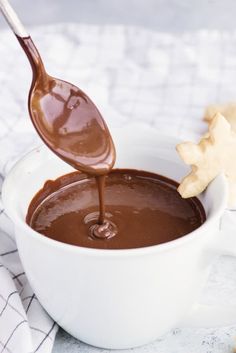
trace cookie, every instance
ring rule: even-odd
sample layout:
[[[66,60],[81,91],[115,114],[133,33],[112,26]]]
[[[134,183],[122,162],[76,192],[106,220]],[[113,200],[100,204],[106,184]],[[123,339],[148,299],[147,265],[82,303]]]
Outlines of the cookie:
[[[225,117],[232,127],[235,132],[236,130],[236,103],[227,103],[229,104],[214,105],[210,105],[206,108],[204,118],[207,122],[211,122],[216,113],[218,112],[220,113]]]
[[[218,112],[209,123],[209,131],[201,139],[198,144],[188,142],[180,143],[176,148],[181,158],[186,164],[191,166],[191,171],[181,182],[178,189],[181,196],[185,198],[196,196],[206,189],[208,185],[219,173],[223,172],[228,180],[229,186],[229,206],[232,206],[236,204],[236,163],[234,162],[236,157],[236,134],[227,120]]]

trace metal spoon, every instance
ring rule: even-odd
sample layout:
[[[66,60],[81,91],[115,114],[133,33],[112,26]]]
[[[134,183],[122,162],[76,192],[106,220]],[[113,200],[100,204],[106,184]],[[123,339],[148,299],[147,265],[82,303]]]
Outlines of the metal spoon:
[[[31,119],[38,133],[43,140],[54,153],[77,169],[96,176],[107,174],[114,164],[115,160],[115,150],[113,142],[108,129],[100,113],[97,108],[87,95],[78,88],[72,84],[48,75],[45,70],[43,63],[38,51],[29,35],[26,31],[13,9],[7,0],[0,0],[0,8],[3,14],[25,52],[30,62],[33,72],[33,77],[28,99],[28,107]]]

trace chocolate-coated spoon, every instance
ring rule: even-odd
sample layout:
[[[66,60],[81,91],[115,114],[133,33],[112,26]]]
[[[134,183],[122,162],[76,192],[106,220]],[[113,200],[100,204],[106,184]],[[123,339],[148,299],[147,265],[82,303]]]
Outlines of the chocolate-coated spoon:
[[[56,153],[58,156],[77,169],[96,176],[107,174],[114,164],[115,160],[115,150],[113,142],[108,129],[101,115],[96,107],[89,97],[77,87],[72,84],[59,79],[54,78],[46,73],[41,57],[31,38],[28,34],[19,20],[15,12],[7,0],[0,0],[0,9],[24,50],[30,62],[33,72],[33,78],[28,100],[28,106],[30,115],[33,123],[39,135],[52,151]]]

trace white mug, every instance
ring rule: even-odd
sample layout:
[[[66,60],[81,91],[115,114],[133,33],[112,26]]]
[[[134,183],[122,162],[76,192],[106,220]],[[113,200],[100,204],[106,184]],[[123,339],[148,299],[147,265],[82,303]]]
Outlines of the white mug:
[[[217,320],[224,324],[236,322],[236,309],[201,308],[186,319],[196,302],[203,286],[213,259],[211,250],[220,241],[222,254],[227,247],[232,248],[231,244],[226,244],[226,239],[220,237],[218,230],[221,215],[226,207],[227,193],[226,181],[222,175],[217,177],[200,197],[205,209],[207,218],[204,224],[194,231],[178,239],[159,245],[135,249],[117,250],[107,250],[84,248],[58,242],[41,235],[30,228],[25,221],[28,206],[32,198],[48,179],[54,179],[73,170],[44,146],[33,151],[17,163],[6,178],[3,186],[2,195],[6,211],[15,224],[15,234],[20,256],[26,273],[32,287],[42,305],[55,321],[73,336],[91,345],[105,348],[116,349],[135,347],[151,342],[172,328],[183,324],[184,320],[187,326],[191,324],[215,326]],[[132,125],[123,129],[115,128],[112,132],[117,151],[116,167],[141,169],[164,175],[178,181],[188,170],[179,158],[175,150],[177,140],[159,135],[153,130],[140,125]]]

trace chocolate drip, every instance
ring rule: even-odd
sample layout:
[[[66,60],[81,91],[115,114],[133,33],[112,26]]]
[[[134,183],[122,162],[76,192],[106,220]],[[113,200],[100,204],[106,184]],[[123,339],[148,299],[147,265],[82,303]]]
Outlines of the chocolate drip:
[[[25,52],[31,65],[33,73],[33,78],[28,103],[29,110],[32,121],[38,133],[50,149],[66,162],[71,165],[76,169],[96,177],[97,181],[100,204],[99,209],[100,211],[97,223],[104,226],[96,228],[96,236],[99,237],[105,234],[102,229],[107,226],[104,222],[105,207],[104,202],[104,191],[105,175],[109,173],[115,162],[115,150],[113,142],[108,129],[100,113],[97,108],[87,95],[77,87],[67,82],[49,76],[46,72],[40,55],[31,38],[31,37],[22,38],[17,36],[17,38]]]

